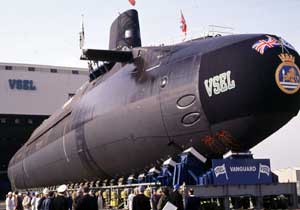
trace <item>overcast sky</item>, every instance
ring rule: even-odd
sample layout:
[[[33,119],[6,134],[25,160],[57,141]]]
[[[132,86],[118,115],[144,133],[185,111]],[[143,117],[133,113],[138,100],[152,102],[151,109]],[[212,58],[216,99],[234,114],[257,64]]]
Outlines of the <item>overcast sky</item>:
[[[117,17],[118,12],[122,12],[133,7],[125,0],[87,0],[83,1],[75,0],[11,0],[1,2],[0,29],[0,62],[28,63],[67,66],[86,67],[86,63],[80,60],[79,37],[81,14],[84,14],[86,41],[86,47],[106,49],[108,45],[110,23]],[[142,41],[142,45],[155,45],[163,43],[171,43],[180,39],[181,34],[180,27],[180,9],[184,13],[188,27],[188,34],[194,37],[207,32],[209,24],[234,27],[234,33],[269,33],[279,35],[291,43],[296,49],[300,50],[300,0],[263,0],[217,0],[213,1],[195,0],[137,0],[135,8],[139,11]],[[300,166],[300,140],[299,136],[300,120],[299,115],[282,129],[254,148],[254,153],[257,158],[262,157],[270,157],[273,168]]]

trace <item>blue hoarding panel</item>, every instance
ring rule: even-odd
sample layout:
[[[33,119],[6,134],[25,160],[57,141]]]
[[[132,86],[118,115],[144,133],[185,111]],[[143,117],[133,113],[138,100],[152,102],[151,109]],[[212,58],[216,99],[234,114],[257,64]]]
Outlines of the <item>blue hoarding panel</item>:
[[[267,184],[272,183],[272,173],[270,167],[270,159],[214,159],[212,160],[213,176],[213,180],[214,184],[221,184],[219,185],[226,184]]]

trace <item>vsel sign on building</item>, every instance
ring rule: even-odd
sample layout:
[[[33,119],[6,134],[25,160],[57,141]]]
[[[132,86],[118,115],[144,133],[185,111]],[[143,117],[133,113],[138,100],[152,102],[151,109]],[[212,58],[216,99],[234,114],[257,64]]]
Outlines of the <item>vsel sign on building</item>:
[[[14,79],[10,79],[8,80],[10,89],[15,90],[13,89],[22,90],[30,90],[32,91],[37,89],[33,82],[33,80],[28,80]]]

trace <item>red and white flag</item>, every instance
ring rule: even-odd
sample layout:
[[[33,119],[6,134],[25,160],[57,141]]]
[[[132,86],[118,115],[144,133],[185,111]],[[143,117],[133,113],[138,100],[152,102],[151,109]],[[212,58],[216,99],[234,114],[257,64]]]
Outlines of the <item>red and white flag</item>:
[[[186,36],[187,32],[187,25],[183,14],[181,10],[180,13],[181,11],[181,16],[180,25],[181,23],[180,27],[185,36]]]
[[[136,2],[135,0],[128,0],[131,5],[134,6],[135,6]]]

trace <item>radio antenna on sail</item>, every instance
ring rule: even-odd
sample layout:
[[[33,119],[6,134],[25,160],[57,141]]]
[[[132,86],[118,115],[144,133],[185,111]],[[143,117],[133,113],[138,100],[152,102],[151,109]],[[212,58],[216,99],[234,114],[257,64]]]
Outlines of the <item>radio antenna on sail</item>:
[[[84,27],[84,16],[82,13],[81,24],[81,30],[79,34],[79,43],[80,49],[83,49],[85,40]]]

